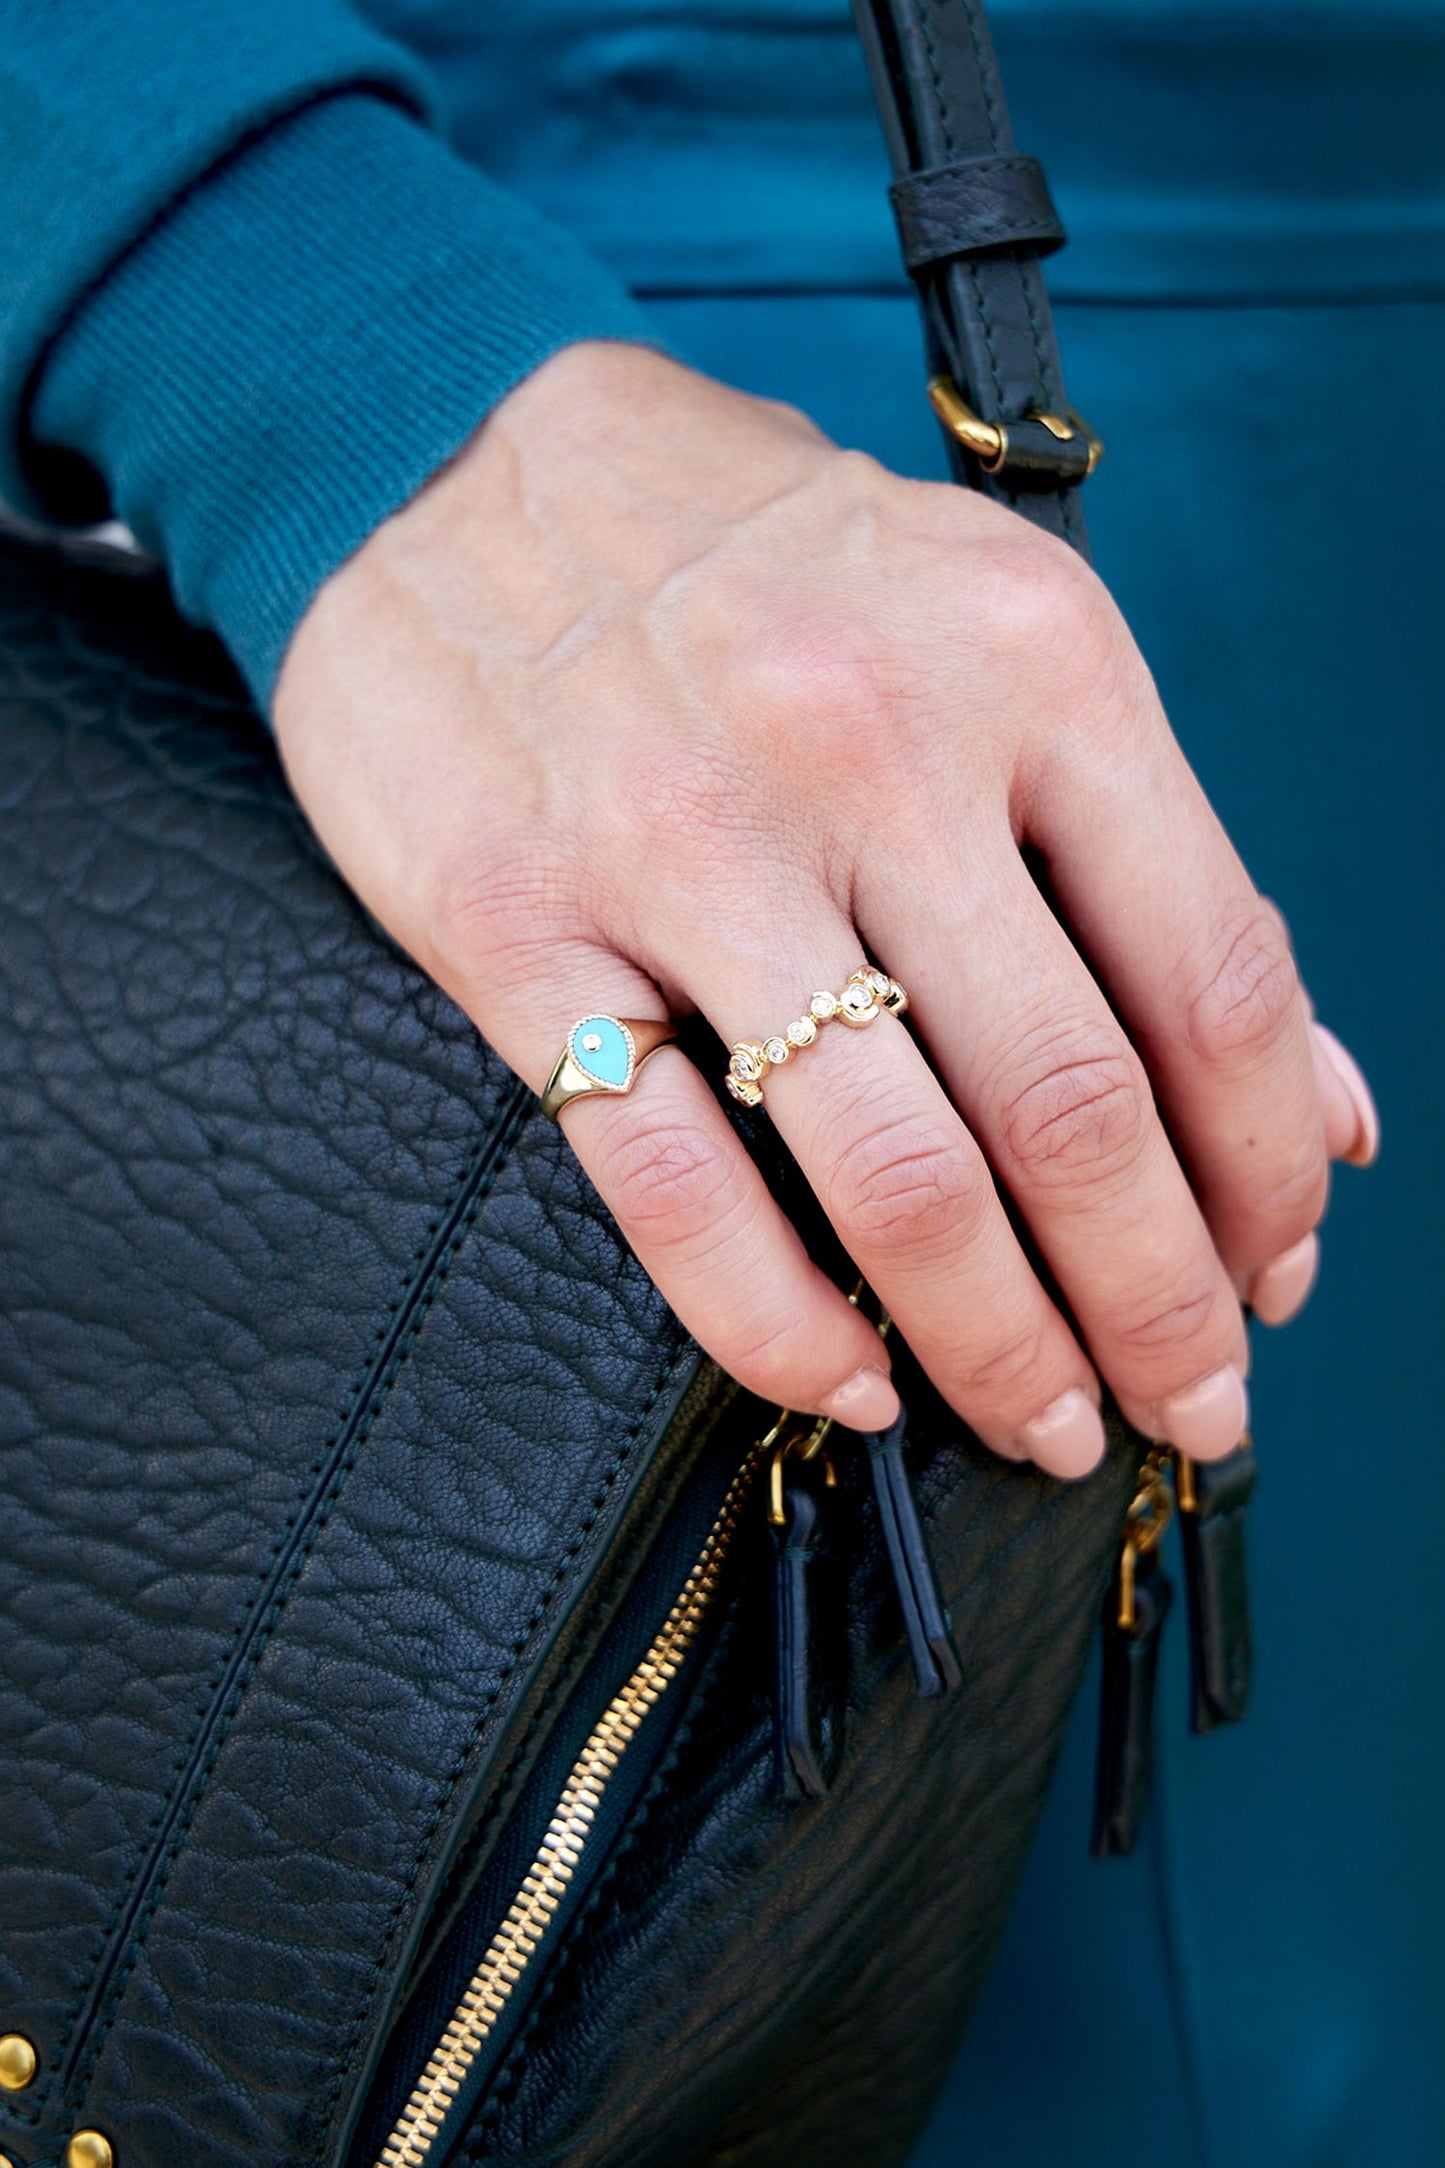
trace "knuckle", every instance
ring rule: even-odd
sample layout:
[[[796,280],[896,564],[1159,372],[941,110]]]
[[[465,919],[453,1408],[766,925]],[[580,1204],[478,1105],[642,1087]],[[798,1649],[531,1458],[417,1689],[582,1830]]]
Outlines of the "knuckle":
[[[1143,1311],[1135,1310],[1110,1322],[1110,1333],[1126,1356],[1145,1358],[1171,1358],[1188,1352],[1197,1367],[1205,1366],[1195,1353],[1204,1342],[1217,1341],[1220,1360],[1227,1356],[1231,1345],[1230,1320],[1213,1287],[1185,1286],[1170,1298]]]
[[[1121,1040],[1117,1045],[1083,1044],[1059,1048],[1004,1103],[1000,1125],[1005,1149],[1015,1169],[1036,1186],[1066,1185],[1111,1178],[1132,1169],[1145,1147],[1152,1117],[1151,1101],[1137,1061]]]
[[[1114,667],[1121,647],[1120,622],[1101,583],[1069,548],[1044,536],[1025,533],[993,546],[990,575],[981,599],[990,643],[1022,662],[1032,675],[1057,673],[1071,681],[1097,681]]]
[[[1036,1320],[1017,1327],[968,1363],[958,1381],[957,1390],[962,1403],[977,1414],[993,1414],[1011,1423],[1032,1414],[1051,1394],[1039,1384],[1048,1371],[1048,1352],[1042,1327]]]
[[[715,1351],[729,1373],[759,1397],[786,1405],[808,1403],[818,1386],[817,1337],[816,1322],[796,1311],[755,1323],[744,1321],[736,1326],[727,1347]],[[823,1380],[824,1389],[833,1380]]]
[[[963,1143],[929,1122],[905,1117],[884,1122],[848,1148],[834,1182],[831,1203],[836,1216],[853,1236],[875,1251],[936,1254],[953,1244],[982,1210],[987,1179],[981,1164],[965,1150]]]
[[[887,745],[887,720],[895,695],[895,667],[884,635],[868,613],[810,610],[762,621],[747,645],[735,658],[734,691],[738,706],[768,732],[776,732],[780,718],[786,720],[791,745],[805,754],[849,744],[868,756]]]
[[[1265,1054],[1276,1044],[1294,1018],[1299,991],[1294,962],[1277,917],[1258,906],[1224,928],[1187,1010],[1187,1040],[1192,1052],[1205,1062],[1236,1061]]]
[[[599,1182],[620,1222],[654,1248],[695,1247],[700,1237],[719,1241],[734,1230],[742,1199],[729,1146],[695,1125],[673,1121],[630,1128],[611,1145],[598,1170]]]
[[[1278,1173],[1249,1200],[1250,1217],[1264,1230],[1259,1245],[1266,1256],[1273,1256],[1314,1229],[1323,1217],[1328,1199],[1330,1173],[1328,1160],[1322,1147],[1313,1143],[1308,1151]]]
[[[808,414],[794,403],[783,399],[764,397],[758,402],[777,419],[812,444],[826,447],[828,440],[823,432]]]
[[[1278,903],[1269,896],[1261,894],[1258,899],[1259,906],[1270,922],[1276,929],[1281,939],[1293,955],[1293,942],[1287,917]]]

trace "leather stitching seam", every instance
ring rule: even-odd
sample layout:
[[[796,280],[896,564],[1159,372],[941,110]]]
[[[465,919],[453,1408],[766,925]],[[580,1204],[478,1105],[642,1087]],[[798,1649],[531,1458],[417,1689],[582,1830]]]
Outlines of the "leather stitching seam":
[[[685,1340],[658,1375],[632,1427],[597,1486],[584,1522],[559,1562],[528,1619],[511,1644],[511,1652],[479,1706],[473,1728],[452,1763],[424,1829],[411,1866],[386,1922],[380,1950],[371,1968],[372,1991],[361,2002],[337,2058],[317,2119],[326,2134],[321,2157],[326,2158],[333,2140],[332,2128],[337,2100],[380,1979],[387,1970],[389,1955],[404,1911],[415,1888],[436,1831],[446,1813],[493,1706],[548,1613],[559,1590],[581,1552],[655,1405],[685,1359],[690,1359],[691,1343]]]
[[[179,1811],[175,1831],[154,1868],[152,1882],[104,1996],[105,2014],[93,2017],[93,2036],[65,2091],[72,2098],[88,2083],[112,2026],[150,1923],[247,1688],[296,1583],[338,1499],[345,1480],[387,1400],[461,1243],[508,1154],[519,1114],[532,1096],[518,1085],[495,1130],[479,1139],[411,1262],[400,1293],[387,1310],[326,1445],[312,1465],[308,1484],[271,1549],[267,1572],[261,1575],[228,1647],[234,1653],[254,1619],[273,1565],[314,1497],[314,1484],[360,1410],[365,1410],[332,1473],[323,1498],[317,1502],[312,1528],[290,1565],[284,1583],[273,1589],[256,1640],[231,1684],[228,1705]],[[435,1261],[400,1341],[380,1374],[374,1374],[375,1356],[417,1285],[417,1266],[465,1198],[467,1204],[443,1255]],[[134,1876],[112,1918],[111,1928],[139,1879]],[[153,1831],[171,1803],[169,1798],[149,1827]]]
[[[563,1671],[547,1687],[523,1730],[510,1757],[491,1788],[486,1806],[470,1829],[462,1852],[475,1858],[484,1851],[488,1835],[507,1810],[507,1794],[536,1737],[560,1701],[564,1701],[577,1683],[577,1675]],[[599,1614],[607,1611],[617,1592],[630,1584],[651,1546],[651,1532],[642,1528],[604,1584],[589,1591],[588,1615],[580,1629],[586,1644]],[[678,1361],[691,1350],[691,1341],[684,1335],[678,1346]]]

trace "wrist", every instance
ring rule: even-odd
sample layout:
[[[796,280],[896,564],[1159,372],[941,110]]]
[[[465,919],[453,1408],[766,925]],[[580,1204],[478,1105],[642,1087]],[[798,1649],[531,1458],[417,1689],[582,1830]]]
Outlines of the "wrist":
[[[106,479],[115,511],[167,561],[182,608],[221,633],[263,703],[295,626],[323,581],[472,437],[482,416],[548,355],[577,338],[649,338],[647,322],[603,268],[395,109],[362,93],[332,99],[282,124],[194,191],[102,285],[58,343],[35,402],[36,437],[85,453]]]

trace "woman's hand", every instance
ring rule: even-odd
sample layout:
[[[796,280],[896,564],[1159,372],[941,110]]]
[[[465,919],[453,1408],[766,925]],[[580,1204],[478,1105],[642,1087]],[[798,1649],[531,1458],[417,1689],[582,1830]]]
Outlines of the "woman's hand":
[[[1231,1449],[1246,1422],[1243,1299],[1282,1319],[1308,1291],[1330,1157],[1369,1158],[1376,1124],[1359,1072],[1314,1032],[1280,917],[1256,892],[1172,738],[1145,667],[1103,588],[1067,548],[965,490],[902,480],[828,442],[797,413],[729,391],[639,347],[591,345],[564,350],[505,400],[463,454],[327,583],[296,632],[276,697],[277,734],[295,788],[323,841],[364,902],[538,1090],[578,1015],[704,1012],[726,1042],[776,1033],[870,954],[904,984],[932,1069],[898,1021],[828,1031],[767,1079],[767,1106],[856,1260],[946,1398],[996,1450],[1075,1476],[1102,1451],[1098,1373],[1137,1428],[1205,1458]],[[650,1274],[717,1361],[758,1394],[869,1429],[895,1410],[882,1343],[805,1254],[699,1074],[671,1047],[653,1057],[630,1095],[573,1102],[565,1131]],[[994,1175],[1017,1203],[1073,1310],[1083,1345],[1033,1273],[998,1199]],[[1041,851],[1087,967],[1024,870],[1021,844]]]

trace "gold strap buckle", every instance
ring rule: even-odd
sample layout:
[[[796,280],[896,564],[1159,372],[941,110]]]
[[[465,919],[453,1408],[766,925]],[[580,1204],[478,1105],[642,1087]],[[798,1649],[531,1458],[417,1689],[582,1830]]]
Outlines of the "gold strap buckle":
[[[996,475],[1007,465],[1009,454],[1008,425],[983,420],[963,399],[950,375],[941,375],[930,380],[927,391],[931,406],[944,427],[976,458],[985,473]],[[1062,416],[1042,409],[1032,409],[1022,418],[1039,424],[1061,443],[1083,438],[1088,450],[1084,479],[1093,474],[1104,454],[1104,443],[1078,413],[1070,407]]]

